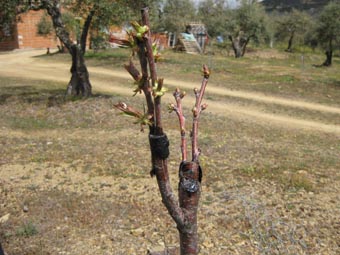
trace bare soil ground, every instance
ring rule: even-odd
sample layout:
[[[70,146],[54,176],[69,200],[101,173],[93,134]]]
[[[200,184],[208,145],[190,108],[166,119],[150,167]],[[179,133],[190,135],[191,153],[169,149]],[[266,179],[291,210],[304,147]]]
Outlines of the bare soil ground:
[[[162,205],[155,180],[149,177],[150,166],[147,137],[129,119],[118,116],[112,105],[119,100],[131,101],[131,78],[120,68],[106,68],[90,63],[89,71],[96,96],[87,100],[64,101],[62,92],[69,79],[69,63],[58,59],[37,57],[45,51],[21,51],[0,55],[0,155],[0,240],[8,255],[41,254],[145,254],[148,249],[154,250],[177,246],[178,240],[176,228]],[[312,84],[316,80],[310,75],[272,65],[272,79],[278,91],[263,90],[263,80],[235,88],[233,81],[242,82],[243,77],[237,77],[234,70],[224,79],[231,85],[224,85],[223,79],[212,79],[207,89],[208,110],[203,114],[200,126],[201,163],[205,171],[199,212],[200,254],[340,254],[340,96],[337,77],[326,89]],[[171,143],[169,163],[172,173],[172,185],[176,191],[179,157],[179,133],[175,117],[164,112],[164,120]],[[166,85],[170,90],[179,87],[188,91],[200,84],[199,74],[183,81],[180,73],[177,79],[165,77]],[[290,79],[291,72],[305,83],[295,89],[288,81],[274,80],[281,75]],[[248,68],[256,74],[271,67],[265,64]],[[194,98],[188,93],[185,102],[188,114]],[[133,104],[142,105],[142,97],[136,97]],[[172,101],[170,92],[163,100],[165,104]],[[216,74],[223,78],[224,72],[216,66]],[[303,91],[305,84],[311,85],[311,92]]]

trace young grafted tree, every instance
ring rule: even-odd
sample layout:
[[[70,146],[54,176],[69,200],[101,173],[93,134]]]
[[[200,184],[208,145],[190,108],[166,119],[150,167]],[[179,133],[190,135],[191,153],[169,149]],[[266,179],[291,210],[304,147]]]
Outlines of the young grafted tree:
[[[187,132],[185,126],[185,119],[182,107],[182,100],[186,94],[177,88],[174,93],[175,103],[168,106],[169,111],[177,114],[180,125],[181,146],[182,160],[179,165],[179,175],[178,200],[171,187],[167,159],[169,155],[169,141],[164,131],[162,122],[161,99],[166,90],[163,86],[164,79],[157,77],[156,62],[159,56],[157,49],[157,45],[151,41],[151,37],[148,8],[141,9],[142,17],[142,25],[135,22],[131,23],[135,30],[130,33],[131,37],[129,41],[124,41],[125,45],[131,46],[138,56],[140,63],[141,73],[131,60],[125,67],[127,71],[131,74],[137,85],[134,93],[143,93],[145,97],[147,108],[147,113],[142,113],[122,101],[114,106],[129,116],[136,117],[141,125],[149,125],[149,141],[151,153],[151,160],[152,166],[151,175],[156,177],[163,204],[164,204],[175,223],[179,232],[180,242],[180,255],[197,255],[199,250],[198,244],[197,223],[197,213],[201,189],[202,174],[202,170],[199,163],[200,150],[198,146],[198,126],[201,112],[208,106],[202,103],[203,96],[209,79],[209,71],[207,66],[203,65],[203,79],[200,89],[194,89],[194,93],[196,100],[195,104],[192,110],[193,120],[191,131],[191,149],[192,147],[191,159],[188,158],[187,151]],[[156,255],[165,253],[149,252],[149,254]]]

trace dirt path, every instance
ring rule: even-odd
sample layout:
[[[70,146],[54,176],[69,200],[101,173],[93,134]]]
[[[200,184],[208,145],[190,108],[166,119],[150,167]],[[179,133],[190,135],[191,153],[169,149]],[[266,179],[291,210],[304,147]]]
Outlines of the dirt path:
[[[211,82],[206,92],[212,95],[219,95],[222,99],[216,100],[206,100],[209,106],[209,111],[219,114],[248,119],[254,120],[284,127],[303,129],[308,129],[340,135],[340,126],[303,118],[299,116],[287,116],[282,114],[265,112],[261,109],[256,107],[247,107],[228,102],[227,98],[224,101],[223,97],[232,97],[238,99],[246,100],[250,102],[265,103],[269,109],[278,106],[292,108],[303,111],[315,111],[321,114],[331,114],[340,115],[340,108],[309,102],[293,100],[245,91],[236,91],[215,86]],[[33,56],[45,54],[45,50],[35,50],[33,51],[20,51],[9,53],[0,54],[0,76],[17,77],[38,80],[51,80],[68,83],[70,77],[68,64],[47,62]],[[129,84],[131,79],[128,74],[123,71],[111,70],[99,67],[89,67],[94,92],[105,92],[119,94],[128,96],[132,94],[131,87],[123,86]],[[178,81],[166,78],[167,87],[171,89],[178,87],[189,90],[199,85],[188,82]],[[165,98],[166,103],[171,101],[171,92]],[[193,102],[193,97],[187,97]]]

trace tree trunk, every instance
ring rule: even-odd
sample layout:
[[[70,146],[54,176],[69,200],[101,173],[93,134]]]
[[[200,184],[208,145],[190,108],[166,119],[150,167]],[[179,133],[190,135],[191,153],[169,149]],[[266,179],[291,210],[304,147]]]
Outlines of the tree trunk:
[[[181,254],[186,255],[194,255],[198,254],[197,214],[201,187],[200,182],[201,170],[198,162],[190,161],[192,162],[182,162],[180,166],[179,173],[180,178],[179,187],[179,202],[182,209],[186,220],[183,225],[177,225],[180,235],[180,244]]]
[[[231,42],[234,53],[235,58],[239,58],[242,57],[242,50],[240,44],[240,39],[241,38],[237,37],[235,39],[231,36],[229,36],[229,38]]]
[[[1,245],[1,242],[0,245],[0,255],[5,255]]]
[[[167,209],[170,215],[176,223],[179,232],[180,244],[180,255],[197,255],[199,251],[198,243],[197,222],[197,214],[201,188],[200,180],[201,176],[201,169],[198,162],[182,162],[179,169],[179,177],[180,177],[178,190],[179,194],[179,201],[177,202],[171,189],[170,180],[167,165],[167,160],[163,157],[167,157],[167,153],[161,156],[161,152],[167,152],[169,143],[165,142],[159,142],[163,139],[167,139],[165,135],[157,136],[150,134],[149,138],[152,155],[153,167],[153,172],[156,176],[163,203]]]
[[[197,255],[199,250],[198,246],[197,221],[197,213],[201,187],[202,171],[198,162],[200,151],[197,144],[198,134],[198,123],[201,111],[206,108],[206,104],[202,104],[202,100],[208,81],[210,72],[205,64],[203,68],[204,77],[200,89],[195,89],[196,102],[193,111],[193,124],[191,132],[192,148],[192,161],[187,161],[185,129],[185,120],[182,110],[181,101],[185,94],[176,89],[174,94],[177,104],[176,112],[179,116],[181,132],[182,161],[179,168],[178,200],[174,194],[171,186],[168,168],[169,146],[169,141],[163,130],[161,112],[161,97],[152,93],[162,91],[163,79],[157,77],[157,72],[152,47],[151,33],[149,29],[142,38],[133,37],[138,47],[138,55],[141,67],[141,74],[131,61],[129,65],[125,65],[126,70],[130,73],[134,80],[140,84],[140,90],[144,93],[147,104],[147,111],[151,124],[149,127],[149,142],[150,146],[152,167],[151,176],[156,176],[159,189],[163,202],[169,214],[175,222],[179,231],[180,245],[180,255]],[[142,8],[142,24],[150,28],[148,8]],[[124,103],[120,103],[114,106],[123,111],[130,114],[136,112]],[[165,252],[147,252],[151,255],[169,254],[166,250]]]
[[[70,53],[72,57],[72,65],[70,70],[71,74],[71,78],[69,83],[67,89],[66,95],[76,95],[74,96],[81,95],[87,97],[92,95],[92,89],[91,84],[89,79],[89,75],[85,62],[82,50],[80,49],[78,45],[72,45],[70,51]]]
[[[250,40],[253,35],[252,35],[248,37],[243,37],[239,35],[235,38],[233,38],[230,34],[229,38],[231,42],[232,46],[232,47],[234,51],[235,58],[238,58],[243,57],[246,51],[246,47]]]
[[[292,46],[295,32],[293,31],[290,36],[289,40],[288,41],[288,45],[286,50],[284,51],[288,52],[292,52]]]
[[[246,51],[247,44],[249,43],[250,39],[252,36],[250,36],[245,39],[243,39],[242,50],[242,57],[243,57]]]
[[[331,66],[332,62],[332,50],[327,50],[326,53],[325,51],[326,59],[324,63],[322,65],[327,67],[330,66]]]
[[[330,66],[331,66],[332,62],[333,46],[333,42],[332,44],[333,39],[331,37],[329,41],[328,49],[325,53],[326,55],[326,59],[324,63],[322,65],[327,67]]]

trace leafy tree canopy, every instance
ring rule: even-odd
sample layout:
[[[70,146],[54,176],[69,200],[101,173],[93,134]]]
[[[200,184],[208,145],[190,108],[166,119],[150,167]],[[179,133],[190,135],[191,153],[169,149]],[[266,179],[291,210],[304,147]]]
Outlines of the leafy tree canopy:
[[[308,13],[294,9],[292,10],[294,11],[279,16],[276,20],[276,30],[275,37],[280,40],[280,39],[283,40],[290,36],[291,36],[292,33],[303,36],[308,30],[310,28],[311,22],[311,17]]]
[[[267,16],[264,9],[260,4],[254,1],[245,0],[241,2],[241,6],[234,10],[230,10],[230,14],[225,28],[228,34],[232,36],[237,36],[242,34],[242,36],[247,38],[252,37],[256,43],[268,38],[267,21],[268,23]]]
[[[77,22],[78,25],[85,21],[87,16],[90,11],[95,11],[91,25],[94,28],[101,28],[115,24],[115,25],[119,25],[127,21],[133,20],[140,16],[140,9],[145,6],[150,6],[152,10],[155,10],[155,13],[158,12],[157,3],[161,1],[151,0],[138,1],[130,0],[65,0],[60,2],[61,7],[64,8],[65,17],[66,24],[70,29],[75,27]],[[0,4],[1,8],[0,13],[0,29],[7,27],[12,25],[14,21],[18,18],[18,14],[22,13],[30,9],[35,9],[40,7],[42,1],[38,0],[0,0]]]
[[[206,26],[209,32],[209,36],[215,37],[219,35],[224,34],[225,26],[225,25],[228,21],[228,8],[227,1],[225,0],[207,0],[200,2],[200,3],[198,7],[198,15],[200,19]]]
[[[158,30],[162,30],[172,32],[182,32],[185,30],[185,26],[190,22],[195,20],[196,15],[196,11],[194,3],[192,0],[166,0],[160,11],[160,18],[158,26]]]
[[[332,46],[333,42],[335,42],[339,43],[340,41],[340,1],[332,1],[334,2],[330,2],[327,6],[325,6],[320,15],[317,22],[316,33],[316,37],[321,44],[326,46],[328,50],[332,50]]]

